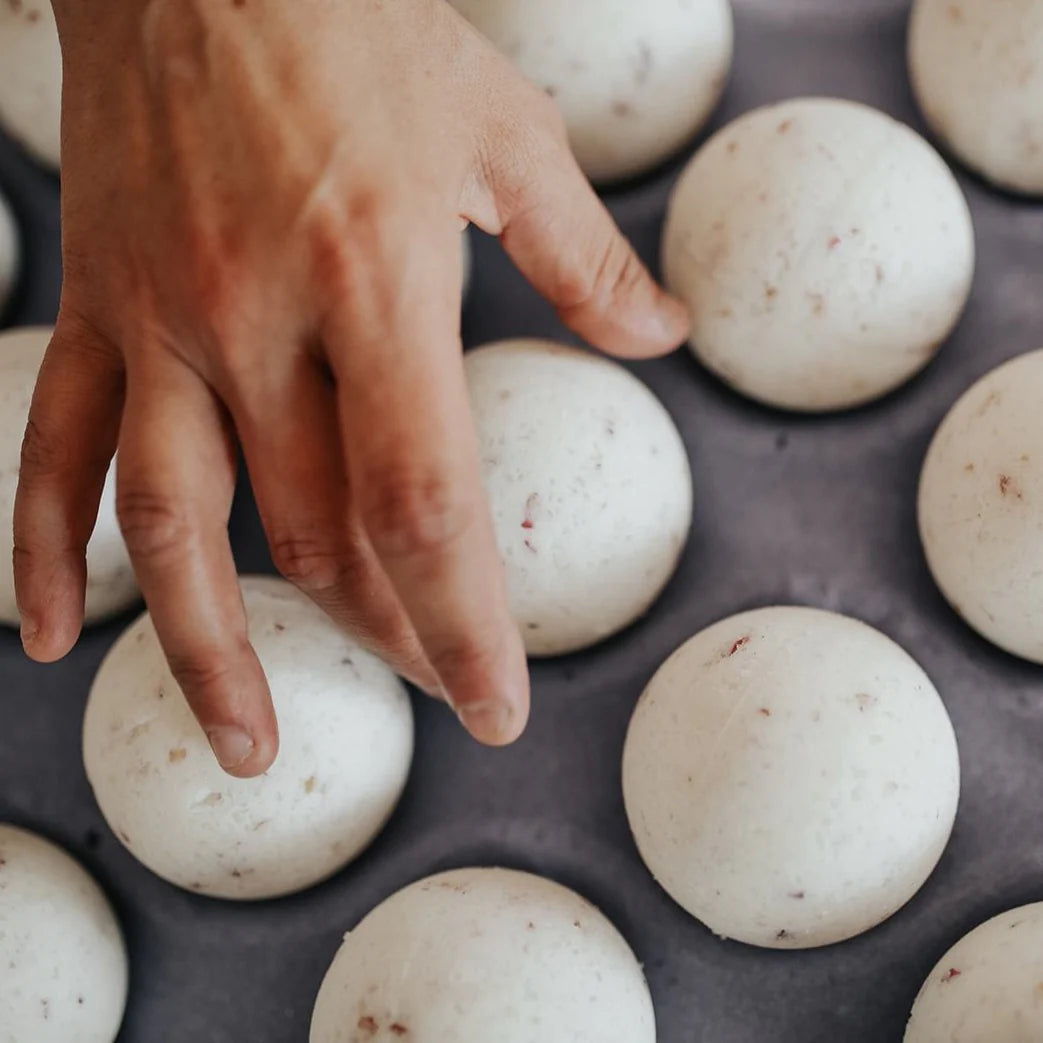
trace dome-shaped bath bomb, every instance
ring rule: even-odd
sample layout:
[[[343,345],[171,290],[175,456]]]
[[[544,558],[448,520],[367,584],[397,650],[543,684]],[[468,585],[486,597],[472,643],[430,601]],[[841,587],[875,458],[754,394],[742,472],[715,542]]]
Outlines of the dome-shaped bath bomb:
[[[35,382],[53,330],[43,327],[27,327],[0,332],[0,625],[16,626],[18,622],[12,563],[12,530],[14,505],[19,473],[21,448]],[[85,617],[87,623],[97,622],[130,608],[138,600],[139,592],[130,560],[118,523],[115,506],[114,470],[106,482],[93,535],[88,547]]]
[[[311,1027],[310,1043],[360,1043],[365,1040],[413,1040],[426,1043],[656,1043],[654,1012],[641,969],[623,938],[598,910],[570,890],[537,876],[500,869],[460,869],[428,878],[399,891],[375,909],[346,937],[319,991]]]
[[[926,556],[934,578],[952,607],[987,640],[1018,656],[1043,664],[1043,395],[1043,349],[1017,357],[986,375],[959,399],[938,429],[924,463],[919,492],[919,525]]]
[[[1036,1043],[1043,1038],[1043,1003],[1041,999],[1043,976],[1043,902],[1006,912],[977,927],[951,948],[930,973],[916,1000],[904,1039],[905,1043]]]
[[[635,710],[625,744],[623,779],[626,810],[640,852],[656,879],[682,907],[721,936],[764,947],[805,948],[838,942],[872,928],[905,904],[927,879],[945,847],[953,825],[959,790],[959,763],[953,728],[935,688],[913,659],[884,635],[853,619],[809,608],[779,607],[746,612],[710,626],[684,644],[656,673]]]
[[[263,777],[247,780],[231,778],[221,770],[165,663],[150,617],[141,617],[117,642],[102,665],[91,689],[84,724],[84,757],[87,774],[106,821],[131,853],[156,874],[183,888],[224,899],[262,899],[295,892],[324,880],[356,857],[376,836],[396,806],[410,767],[413,745],[412,711],[404,686],[385,666],[346,636],[307,598],[281,579],[250,577],[241,581],[251,640],[268,677],[280,725],[281,747],[276,763]]]
[[[10,206],[4,197],[0,194],[0,316],[7,305],[20,271],[21,250],[17,227]]]
[[[662,260],[668,286],[689,305],[693,315],[692,350],[705,366],[740,393],[775,407],[801,411],[825,411],[854,407],[879,397],[907,381],[930,361],[955,326],[968,296],[974,267],[974,237],[969,210],[957,182],[941,158],[919,135],[879,111],[848,101],[806,98],[752,111],[720,130],[691,160],[670,198]]]
[[[51,168],[59,167],[62,70],[60,45],[50,0],[18,0],[0,4],[0,126],[20,142],[33,157]]]
[[[110,905],[96,883],[80,865],[58,847],[36,835],[10,825],[0,824],[0,1043],[114,1043],[121,1025],[127,992],[128,967],[122,935]]]
[[[1003,188],[1039,196],[1043,191],[1043,0],[919,0],[914,4],[909,39],[909,57],[912,80],[923,114],[934,131],[967,165]]]
[[[586,174],[598,183],[632,177],[658,164],[685,145],[704,124],[722,94],[730,68],[733,38],[731,9],[727,0],[564,0],[450,0],[455,8],[512,59],[524,76],[553,96],[563,114],[573,151]]]
[[[467,354],[465,365],[485,484],[508,577],[512,610],[530,655],[555,655],[583,648],[612,635],[644,614],[672,575],[686,539],[692,515],[691,475],[685,448],[670,416],[650,391],[624,368],[602,357],[541,341],[521,341],[495,343]]]

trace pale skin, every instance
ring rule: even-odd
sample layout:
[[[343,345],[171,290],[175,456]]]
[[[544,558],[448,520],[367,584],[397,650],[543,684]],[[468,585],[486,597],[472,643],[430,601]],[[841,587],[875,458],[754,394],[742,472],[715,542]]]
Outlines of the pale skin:
[[[249,642],[227,530],[238,444],[243,450],[275,563],[285,576],[408,679],[451,705],[474,738],[495,746],[513,741],[524,729],[530,704],[527,670],[481,485],[462,369],[459,318],[461,286],[460,233],[468,222],[499,238],[516,264],[574,331],[605,352],[637,358],[663,354],[684,340],[685,310],[656,285],[578,170],[554,105],[440,0],[54,0],[64,54],[62,170],[64,281],[58,322],[33,400],[15,514],[15,576],[26,652],[43,663],[66,655],[84,622],[85,556],[105,474],[118,448],[118,514],[140,583],[170,665],[224,769],[241,778],[263,773],[277,756],[278,730],[265,677]]]

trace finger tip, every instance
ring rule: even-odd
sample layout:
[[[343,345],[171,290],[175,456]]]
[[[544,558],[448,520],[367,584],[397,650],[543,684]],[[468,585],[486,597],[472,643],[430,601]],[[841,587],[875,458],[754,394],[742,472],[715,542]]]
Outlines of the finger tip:
[[[661,300],[642,308],[600,319],[595,323],[577,323],[571,316],[562,315],[563,320],[594,345],[615,357],[634,360],[651,359],[672,353],[688,339],[691,331],[691,320],[687,308],[674,298],[662,293]]]
[[[506,747],[517,741],[525,731],[529,715],[529,701],[527,686],[523,697],[504,697],[494,700],[487,700],[458,707],[457,712],[462,725],[474,739],[484,745],[492,747]]]
[[[21,643],[26,655],[34,661],[43,664],[52,664],[66,657],[78,641],[81,628],[80,624],[59,626],[41,625],[25,616],[21,626]]]
[[[525,721],[516,715],[507,716],[494,711],[482,710],[473,715],[461,716],[461,722],[470,736],[482,745],[492,748],[503,748],[514,744],[521,736],[525,729]]]
[[[259,755],[255,757],[252,756],[240,765],[228,766],[221,765],[223,771],[231,777],[245,781],[263,776],[272,767],[275,758]]]
[[[692,328],[692,316],[689,308],[683,301],[663,290],[662,296],[661,311],[665,338],[676,347],[689,338]]]
[[[277,732],[269,736],[266,732],[255,748],[255,752],[240,767],[239,771],[244,773],[237,776],[243,779],[260,777],[272,769],[278,757],[279,751],[279,738]]]
[[[514,712],[509,718],[505,725],[493,741],[485,744],[495,748],[503,748],[513,745],[523,737],[528,721],[528,712],[522,713]]]
[[[272,767],[278,752],[278,735],[265,725],[258,725],[251,728],[239,723],[227,724],[216,724],[206,728],[206,734],[216,760],[225,773],[238,779],[250,779],[262,775]]]
[[[687,340],[691,332],[691,316],[685,304],[665,291],[659,291],[653,307],[639,322],[635,323],[634,335],[641,349],[640,354],[649,357],[657,357],[673,352]]]

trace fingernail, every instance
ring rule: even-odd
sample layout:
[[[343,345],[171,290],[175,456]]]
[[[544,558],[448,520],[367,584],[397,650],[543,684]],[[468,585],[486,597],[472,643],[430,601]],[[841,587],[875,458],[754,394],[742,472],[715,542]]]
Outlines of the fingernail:
[[[480,702],[461,707],[458,711],[458,716],[465,729],[475,738],[484,743],[500,743],[509,735],[510,722],[513,716],[513,707],[507,702]]]
[[[687,308],[681,301],[670,295],[664,294],[661,300],[661,304],[656,314],[656,323],[659,328],[661,335],[672,341],[681,341],[689,334],[691,326],[691,318]]]
[[[39,624],[29,616],[23,615],[21,620],[20,635],[23,646],[27,648],[34,642],[39,633]]]
[[[239,727],[233,726],[217,726],[207,731],[207,736],[216,758],[223,769],[228,770],[240,767],[253,753],[255,744],[251,736]]]

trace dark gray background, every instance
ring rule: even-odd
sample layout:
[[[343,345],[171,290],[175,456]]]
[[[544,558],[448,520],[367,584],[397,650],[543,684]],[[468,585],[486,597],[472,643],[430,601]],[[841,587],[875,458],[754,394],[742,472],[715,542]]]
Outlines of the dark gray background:
[[[877,406],[825,419],[794,418],[745,403],[702,372],[687,352],[634,367],[676,417],[692,457],[696,495],[695,525],[682,568],[648,619],[591,653],[534,665],[534,709],[530,731],[513,749],[494,753],[469,742],[446,711],[417,699],[418,749],[408,790],[388,829],[358,862],[316,890],[278,902],[242,907],[184,894],[148,874],[112,838],[95,807],[80,763],[79,738],[83,703],[96,665],[128,619],[94,630],[62,665],[43,669],[24,660],[15,633],[0,630],[0,817],[33,827],[67,845],[107,887],[125,926],[133,970],[123,1043],[305,1041],[313,997],[343,932],[392,891],[423,874],[462,863],[505,864],[548,874],[586,893],[615,920],[645,963],[658,1014],[661,1043],[879,1043],[897,1041],[922,978],[950,944],[973,925],[1003,909],[1043,898],[1043,669],[1014,660],[981,642],[948,610],[930,582],[915,534],[914,497],[918,471],[931,433],[951,403],[973,380],[1006,358],[1043,345],[1043,206],[999,194],[961,174],[975,214],[980,263],[970,308],[956,336],[921,378]],[[858,615],[911,650],[931,675],[949,707],[961,744],[965,788],[953,840],[936,873],[912,903],[884,926],[846,944],[808,953],[772,953],[718,941],[671,903],[644,870],[627,830],[620,789],[619,759],[628,716],[643,686],[667,654],[702,626],[740,609],[789,600]],[[737,54],[734,76],[715,126],[759,103],[797,94],[830,94],[869,101],[922,129],[908,89],[904,60],[905,0],[736,0]],[[0,187],[14,202],[25,241],[28,270],[8,323],[53,320],[59,289],[57,183],[0,139]],[[475,283],[463,319],[466,343],[519,334],[563,335],[552,315],[512,270],[493,241],[476,241]],[[606,198],[623,227],[652,262],[674,167]],[[242,494],[232,520],[234,542],[242,570],[267,570],[269,562],[248,495]]]

